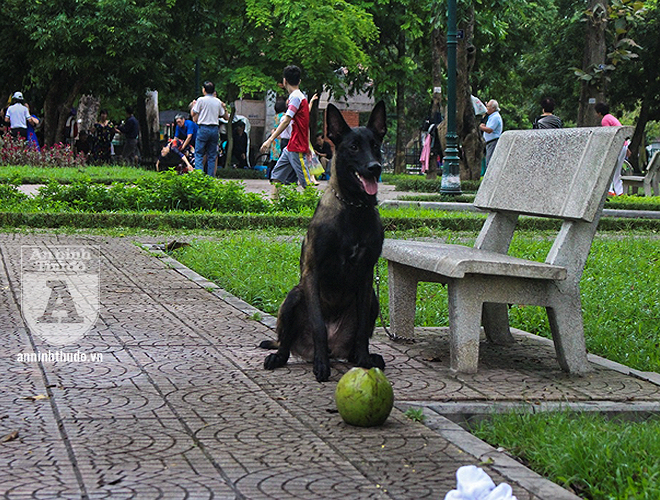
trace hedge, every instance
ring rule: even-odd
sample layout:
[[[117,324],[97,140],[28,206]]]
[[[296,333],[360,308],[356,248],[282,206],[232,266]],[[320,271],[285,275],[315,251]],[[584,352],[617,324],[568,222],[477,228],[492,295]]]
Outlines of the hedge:
[[[171,212],[129,212],[125,213],[107,212],[98,213],[80,212],[0,212],[0,227],[58,228],[63,227],[86,228],[111,228],[124,227],[154,229],[242,229],[306,227],[311,217],[302,215],[274,214],[234,214]],[[381,219],[386,231],[426,228],[442,230],[467,231],[478,232],[484,223],[484,217],[425,218],[421,217],[390,217],[386,216]],[[599,230],[616,231],[643,230],[660,231],[660,219],[630,219],[602,218],[599,225]],[[526,230],[558,230],[561,222],[556,220],[530,217],[522,217],[519,221],[519,228]]]

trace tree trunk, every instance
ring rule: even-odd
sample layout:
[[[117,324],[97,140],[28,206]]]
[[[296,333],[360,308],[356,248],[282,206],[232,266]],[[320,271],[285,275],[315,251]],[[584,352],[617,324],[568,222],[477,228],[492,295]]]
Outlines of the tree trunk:
[[[607,25],[607,0],[589,0],[589,9],[592,13],[588,17],[586,24],[585,42],[583,64],[583,72],[592,74],[594,68],[605,66],[607,52],[605,36],[605,32]],[[604,102],[606,93],[606,79],[593,78],[592,80],[581,80],[577,126],[598,126],[601,122],[594,110],[594,105],[598,102]]]
[[[76,99],[80,94],[88,78],[81,78],[76,80],[74,84],[70,87],[65,99],[60,108],[55,136],[55,143],[62,143],[66,140],[65,133],[65,129],[66,121],[70,115],[70,111]]]
[[[63,73],[58,73],[52,80],[48,89],[44,102],[44,115],[43,119],[44,127],[44,145],[51,146],[56,143],[64,142],[65,137],[64,132],[65,124],[75,100],[80,94],[81,90],[87,79],[83,77],[75,80],[72,85],[70,79]]]
[[[645,145],[645,128],[649,120],[649,110],[653,97],[647,86],[647,90],[645,93],[642,101],[639,115],[629,149],[631,153],[629,160],[635,171],[641,173],[644,165],[647,163]]]
[[[395,168],[394,170],[395,174],[401,174],[406,172],[406,165],[405,150],[406,142],[404,137],[405,129],[405,84],[402,77],[397,83],[396,92],[396,106],[397,120],[396,139]],[[400,58],[404,57],[406,49],[406,45],[405,32],[402,30],[399,34],[397,42],[397,51]]]
[[[159,116],[158,95],[158,91],[146,91],[144,101],[144,113],[145,111],[144,121],[140,120],[140,150],[142,154],[142,158],[148,158],[155,163],[159,151],[160,133]]]
[[[98,113],[100,109],[100,100],[92,95],[83,95],[80,99],[76,117],[77,117],[79,133],[81,132],[92,133],[92,128],[98,117]]]
[[[230,114],[229,121],[227,125],[227,147],[225,155],[225,160],[224,165],[218,164],[218,168],[231,168],[232,164],[233,144],[233,120],[236,113],[236,107],[232,105]]]
[[[309,113],[309,136],[310,142],[314,145],[315,138],[318,131],[319,100],[322,94],[322,90],[316,90],[312,95],[316,94],[320,97],[316,100],[312,106]],[[321,132],[325,133],[322,126]]]
[[[472,94],[470,80],[470,76],[475,60],[476,50],[472,42],[475,20],[475,11],[471,7],[466,19],[458,28],[464,32],[464,38],[458,42],[457,53],[456,108],[457,112],[456,121],[456,130],[459,142],[460,170],[460,178],[466,180],[479,180],[481,172],[481,161],[483,157],[484,141],[478,127],[478,123],[474,114],[471,98]],[[447,57],[446,34],[441,32],[434,40],[435,47],[434,52],[440,55],[446,68],[447,64]],[[446,125],[443,121],[443,126],[438,128],[441,135],[443,150],[446,146]]]
[[[460,172],[461,179],[472,180],[478,180],[481,175],[481,161],[483,156],[484,146],[483,136],[479,130],[472,103],[470,77],[474,65],[476,54],[476,49],[472,43],[475,21],[475,11],[471,7],[467,20],[463,26],[465,37],[462,43],[458,43],[457,58],[458,62],[457,87],[457,132],[462,145],[461,151]]]
[[[406,173],[405,142],[404,136],[405,120],[405,86],[402,80],[397,83],[396,107],[397,119],[396,142],[395,165],[394,173],[399,174]]]
[[[147,97],[145,93],[141,95],[138,95],[136,104],[129,104],[133,108],[133,112],[138,122],[138,147],[140,160],[144,157],[149,157],[147,111]],[[116,153],[123,156],[123,150]],[[124,141],[126,140],[126,136],[124,136]]]
[[[52,79],[47,91],[44,101],[44,114],[43,118],[44,134],[44,144],[51,147],[55,142],[59,120],[61,97],[63,88],[62,75],[58,74]]]

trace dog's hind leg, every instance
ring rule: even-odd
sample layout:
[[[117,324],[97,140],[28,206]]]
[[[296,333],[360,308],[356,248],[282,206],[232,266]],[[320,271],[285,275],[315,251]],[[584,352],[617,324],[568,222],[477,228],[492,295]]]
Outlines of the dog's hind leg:
[[[286,365],[290,355],[291,349],[296,337],[296,316],[297,308],[302,306],[304,299],[302,291],[297,285],[287,295],[279,310],[276,329],[278,338],[277,342],[268,341],[262,342],[261,347],[268,348],[277,348],[277,352],[268,355],[264,362],[264,369],[272,370]]]
[[[357,327],[357,333],[353,355],[350,360],[360,367],[367,368],[377,367],[384,370],[385,366],[383,357],[379,354],[369,353],[369,340],[373,333],[376,319],[379,313],[379,302],[371,284],[369,285],[370,291],[361,295],[367,297],[366,304],[358,304]],[[361,311],[367,311],[362,314]]]

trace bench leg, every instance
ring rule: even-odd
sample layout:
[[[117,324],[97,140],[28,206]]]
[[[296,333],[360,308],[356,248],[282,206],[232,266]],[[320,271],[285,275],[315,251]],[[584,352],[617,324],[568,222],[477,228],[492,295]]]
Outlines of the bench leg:
[[[487,339],[494,344],[505,345],[514,343],[515,341],[511,334],[509,326],[508,308],[508,304],[492,303],[483,303],[482,322]]]
[[[584,337],[583,319],[581,309],[581,303],[579,290],[575,290],[570,293],[565,293],[554,301],[554,306],[546,308],[553,338],[558,361],[561,369],[569,373],[578,375],[588,373],[591,369],[588,362]]]
[[[645,180],[644,183],[643,187],[645,196],[648,197],[654,196],[653,195],[653,190],[650,182],[649,182]]]
[[[390,327],[394,334],[403,337],[412,337],[414,329],[414,324],[416,305],[417,279],[411,270],[405,266],[401,266],[391,261],[388,261],[389,302],[390,318]]]
[[[480,334],[482,303],[479,297],[478,287],[473,286],[466,280],[453,280],[448,283],[448,310],[450,330],[450,367],[452,371],[463,373],[476,373],[478,368],[479,346],[479,338]]]

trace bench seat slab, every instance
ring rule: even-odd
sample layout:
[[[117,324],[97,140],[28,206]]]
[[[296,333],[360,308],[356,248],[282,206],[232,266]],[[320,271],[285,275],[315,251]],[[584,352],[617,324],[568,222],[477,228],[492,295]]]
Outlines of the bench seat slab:
[[[460,245],[431,243],[415,241],[386,239],[383,248],[382,257],[387,260],[417,268],[451,278],[462,278],[467,274],[481,274],[528,278],[556,280],[566,280],[567,273],[564,267],[513,257],[505,254],[468,247]]]

